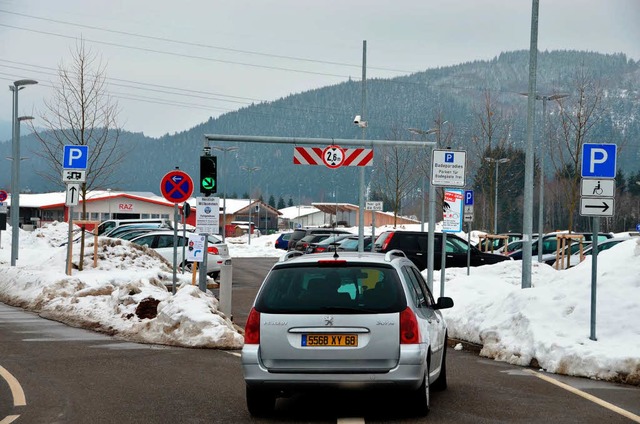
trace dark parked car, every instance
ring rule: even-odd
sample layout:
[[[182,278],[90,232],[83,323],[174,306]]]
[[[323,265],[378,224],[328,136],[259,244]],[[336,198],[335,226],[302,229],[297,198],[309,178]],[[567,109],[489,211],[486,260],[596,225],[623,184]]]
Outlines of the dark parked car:
[[[427,259],[428,233],[416,231],[385,231],[375,241],[374,248],[376,252],[386,253],[391,250],[398,249],[404,252],[408,258],[412,260],[419,269],[423,270],[427,268]],[[446,260],[445,264],[446,268],[467,266],[467,252],[470,248],[470,266],[476,266],[499,263],[511,258],[502,255],[483,252],[472,246],[468,246],[467,242],[453,234],[447,234],[446,241]],[[434,233],[434,270],[439,270],[441,266],[442,248],[442,233]]]
[[[289,233],[285,233],[281,234],[275,242],[275,248],[278,249],[288,250],[289,241],[292,234],[290,231]]]
[[[321,234],[352,234],[345,230],[336,229],[330,228],[321,228],[317,227],[315,228],[302,228],[294,230],[289,240],[288,249],[289,251],[296,250],[296,243],[303,238],[308,235]]]
[[[304,253],[313,253],[334,252],[338,244],[343,240],[348,237],[353,237],[348,234],[333,234],[320,241],[310,243],[306,249]]]
[[[311,243],[317,243],[327,238],[332,234],[311,234],[313,235],[308,235],[304,237],[296,243],[295,250],[298,251],[305,252]]]
[[[338,252],[347,251],[358,251],[358,243],[359,237],[354,235],[355,236],[350,236],[345,239],[341,241],[337,248]],[[363,240],[363,251],[367,252],[371,251],[372,240],[372,236],[365,236]]]

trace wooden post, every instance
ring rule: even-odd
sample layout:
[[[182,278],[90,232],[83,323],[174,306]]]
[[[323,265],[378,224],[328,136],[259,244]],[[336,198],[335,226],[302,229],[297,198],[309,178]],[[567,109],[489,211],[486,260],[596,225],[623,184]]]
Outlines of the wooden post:
[[[192,269],[192,285],[195,285],[196,283],[196,279],[198,264],[198,262],[193,262]]]

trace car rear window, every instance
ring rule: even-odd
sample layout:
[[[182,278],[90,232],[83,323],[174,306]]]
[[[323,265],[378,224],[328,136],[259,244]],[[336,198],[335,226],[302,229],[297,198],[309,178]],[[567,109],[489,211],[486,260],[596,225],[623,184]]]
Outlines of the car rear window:
[[[353,263],[345,266],[331,267],[310,264],[306,266],[282,266],[274,269],[268,276],[256,301],[256,310],[265,313],[284,313],[307,314],[332,312],[339,313],[384,313],[399,312],[406,308],[406,300],[403,296],[400,281],[394,268],[376,264],[361,264]]]

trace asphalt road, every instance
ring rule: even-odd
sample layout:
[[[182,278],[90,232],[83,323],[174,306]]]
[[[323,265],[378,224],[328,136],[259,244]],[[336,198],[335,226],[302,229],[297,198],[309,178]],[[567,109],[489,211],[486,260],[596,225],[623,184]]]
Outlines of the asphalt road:
[[[481,358],[475,352],[448,350],[449,390],[432,395],[432,411],[427,418],[411,416],[403,405],[403,396],[398,393],[368,394],[320,393],[295,396],[278,401],[275,415],[268,419],[254,420],[246,410],[239,352],[205,349],[191,349],[130,343],[86,330],[71,328],[59,323],[43,319],[34,314],[0,304],[0,424],[19,423],[247,423],[252,422],[341,423],[626,423],[634,420],[597,403],[600,398],[640,417],[640,388],[575,378],[552,376],[555,381],[560,381],[579,391],[574,393],[538,377],[535,371]],[[233,283],[233,314],[235,324],[243,325],[257,289],[274,259],[266,258],[234,258]],[[580,396],[581,391],[595,397],[590,400]]]

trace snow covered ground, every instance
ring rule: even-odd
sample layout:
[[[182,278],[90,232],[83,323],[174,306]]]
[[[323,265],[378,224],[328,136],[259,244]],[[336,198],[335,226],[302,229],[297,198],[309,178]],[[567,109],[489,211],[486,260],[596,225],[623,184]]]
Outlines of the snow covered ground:
[[[640,384],[640,237],[622,243],[598,256],[596,341],[590,340],[591,258],[569,270],[557,271],[547,265],[534,263],[532,267],[532,288],[521,290],[521,261],[510,261],[472,269],[469,277],[465,268],[445,270],[445,295],[454,298],[455,307],[444,311],[451,337],[483,345],[481,355],[519,365],[532,365],[554,373]],[[174,297],[164,287],[173,280],[171,268],[151,251],[127,243],[100,238],[98,267],[92,268],[93,239],[88,237],[84,272],[73,271],[71,277],[65,274],[66,247],[57,247],[67,238],[68,226],[64,223],[55,223],[32,232],[20,231],[20,255],[16,267],[10,267],[11,228],[1,233],[0,266],[0,301],[39,313],[43,316],[70,324],[108,333],[131,341],[193,347],[240,349],[243,343],[242,333],[218,309],[218,300],[191,285],[191,276],[178,274],[180,288]],[[273,247],[277,235],[252,237],[250,246],[245,238],[226,238],[232,257],[280,257],[284,252]],[[440,294],[440,273],[434,272],[434,296]],[[144,319],[147,310],[155,311],[157,302],[157,316]],[[74,251],[74,263],[78,261],[78,247]]]

